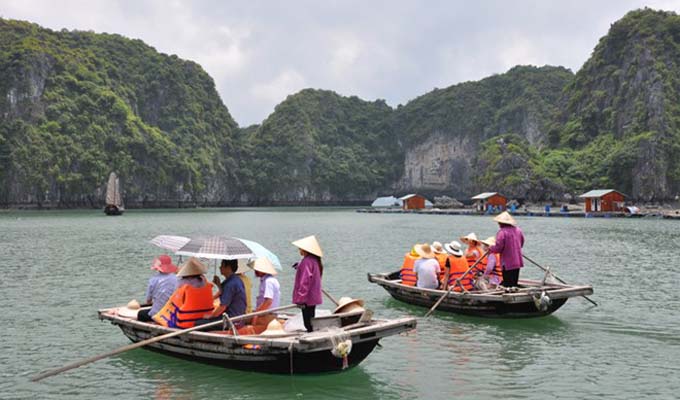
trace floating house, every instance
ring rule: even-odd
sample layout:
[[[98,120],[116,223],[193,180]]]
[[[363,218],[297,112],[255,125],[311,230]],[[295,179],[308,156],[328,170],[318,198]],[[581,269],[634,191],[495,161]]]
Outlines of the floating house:
[[[475,201],[474,204],[476,209],[480,211],[485,211],[490,206],[497,210],[506,210],[507,199],[506,197],[496,192],[484,192],[470,198]]]
[[[371,205],[371,207],[378,208],[401,208],[403,205],[403,200],[397,198],[393,196],[388,196],[386,197],[379,197],[375,199]]]
[[[581,198],[585,198],[585,212],[624,212],[624,203],[625,195],[615,190],[609,189],[598,189],[596,190],[592,190],[579,196]]]
[[[426,208],[427,203],[433,204],[428,201],[425,197],[417,194],[409,194],[399,198],[399,200],[403,201],[403,206],[401,207],[405,210],[413,210]]]

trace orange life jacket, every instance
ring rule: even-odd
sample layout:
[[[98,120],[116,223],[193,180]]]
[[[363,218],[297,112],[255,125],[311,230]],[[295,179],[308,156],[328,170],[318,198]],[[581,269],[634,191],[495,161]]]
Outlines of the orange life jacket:
[[[481,255],[484,254],[480,247],[478,246],[474,246],[476,247],[468,247],[468,248],[465,253],[465,259],[466,257],[468,263],[468,267],[474,264]],[[481,264],[485,260],[482,260]]]
[[[196,321],[203,318],[214,310],[213,305],[212,284],[206,282],[203,287],[197,288],[189,284],[185,284],[176,289],[176,290],[165,305],[158,313],[153,316],[154,321],[161,325],[173,328],[188,328],[193,327]]]
[[[444,253],[443,254],[437,253],[435,253],[435,257],[437,260],[439,264],[440,268],[440,272],[438,276],[439,283],[443,281],[446,269],[446,266],[445,266],[447,258],[448,258],[448,254]]]
[[[458,292],[462,291],[460,285],[455,285],[456,280],[463,276],[464,273],[468,270],[469,266],[465,257],[457,257],[453,255],[449,255],[447,259],[449,263],[449,272],[448,287],[455,286],[452,290]],[[472,271],[461,279],[461,283],[464,288],[469,291],[474,289],[473,280],[474,276]]]
[[[402,284],[409,286],[415,286],[417,282],[417,278],[416,274],[414,270],[414,263],[420,257],[415,257],[408,253],[404,256],[404,261],[400,273]]]

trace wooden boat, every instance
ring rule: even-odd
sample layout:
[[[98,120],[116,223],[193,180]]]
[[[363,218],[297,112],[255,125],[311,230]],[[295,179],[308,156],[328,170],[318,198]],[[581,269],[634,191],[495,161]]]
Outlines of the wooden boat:
[[[108,181],[107,185],[106,198],[106,204],[104,208],[105,214],[111,216],[122,215],[124,211],[123,203],[120,191],[120,181],[115,172],[111,172]]]
[[[278,337],[255,335],[228,335],[224,331],[212,332],[195,331],[147,345],[145,348],[180,358],[235,369],[261,372],[280,373],[316,373],[342,370],[346,367],[356,366],[368,356],[382,338],[416,328],[416,318],[403,318],[391,320],[376,320],[369,314],[354,311],[312,319],[315,332],[297,331]],[[107,320],[118,326],[133,343],[172,332],[177,330],[116,315],[116,308],[98,310],[100,320]],[[347,364],[343,367],[343,359],[333,355],[332,351],[338,338],[349,339],[352,344],[351,350],[347,357]],[[291,316],[279,315],[283,319]]]
[[[437,308],[437,310],[466,315],[497,318],[519,318],[538,317],[551,314],[561,307],[571,297],[585,296],[593,293],[593,287],[588,285],[583,286],[549,283],[533,280],[520,280],[518,292],[510,292],[503,289],[483,291],[470,291],[465,293],[451,291]],[[431,308],[447,291],[441,290],[428,289],[402,285],[400,277],[400,271],[390,273],[368,274],[368,281],[383,287],[393,298],[411,304]]]

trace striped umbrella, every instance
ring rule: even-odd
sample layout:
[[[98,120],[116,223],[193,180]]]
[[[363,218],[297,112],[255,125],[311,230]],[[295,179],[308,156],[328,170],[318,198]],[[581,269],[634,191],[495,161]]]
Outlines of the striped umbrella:
[[[175,252],[188,243],[190,240],[189,238],[181,236],[163,235],[159,235],[150,240],[150,243],[160,248],[168,250]]]
[[[180,255],[209,259],[247,259],[254,258],[255,254],[244,242],[236,238],[218,236],[203,238],[193,238],[174,253]]]

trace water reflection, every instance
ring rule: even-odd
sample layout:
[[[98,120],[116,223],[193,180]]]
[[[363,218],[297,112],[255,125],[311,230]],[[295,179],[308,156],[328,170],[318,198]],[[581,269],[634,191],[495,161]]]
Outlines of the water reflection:
[[[399,393],[389,390],[389,386],[368,374],[359,366],[343,372],[306,375],[284,375],[232,370],[179,359],[145,350],[137,350],[119,355],[113,362],[132,375],[136,386],[145,391],[149,398],[159,399],[193,399],[229,397],[235,399],[288,399],[296,397],[323,398],[334,398],[340,394],[347,398],[399,398]]]

